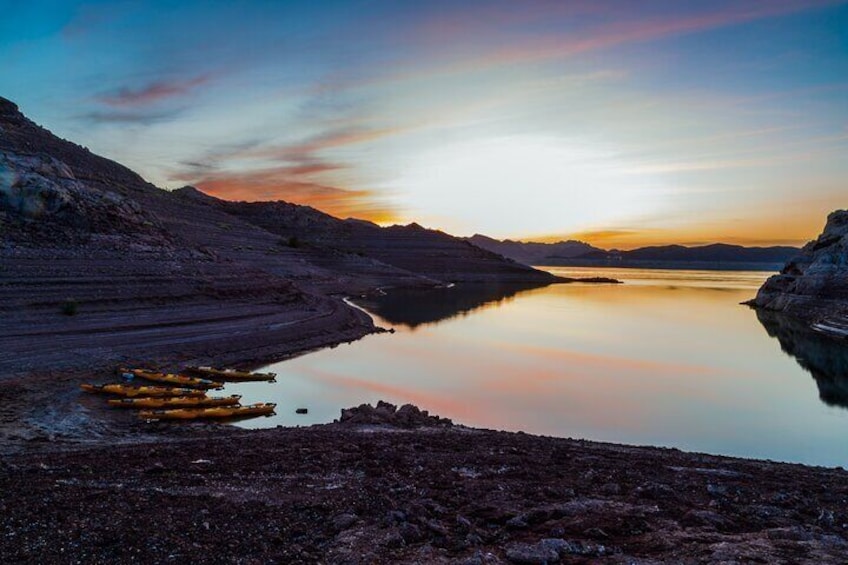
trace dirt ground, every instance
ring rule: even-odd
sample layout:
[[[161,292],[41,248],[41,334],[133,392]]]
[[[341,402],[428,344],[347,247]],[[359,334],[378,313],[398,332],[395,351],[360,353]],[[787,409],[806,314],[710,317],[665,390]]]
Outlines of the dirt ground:
[[[4,456],[0,467],[0,553],[8,563],[622,563],[845,563],[848,552],[848,471],[684,453],[677,450],[633,447],[465,428],[419,413],[417,409],[383,406],[346,411],[343,422],[314,427],[243,431],[224,426],[185,426],[129,424],[120,443],[104,438],[92,444],[54,440],[32,441],[28,449]]]

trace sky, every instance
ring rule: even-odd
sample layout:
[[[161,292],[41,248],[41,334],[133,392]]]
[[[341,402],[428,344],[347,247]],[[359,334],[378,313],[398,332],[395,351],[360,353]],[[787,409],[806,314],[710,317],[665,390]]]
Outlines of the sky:
[[[94,1],[0,0],[0,95],[15,101],[24,113],[53,132],[129,166],[163,189],[192,185],[218,197],[235,200],[283,200],[310,205],[340,217],[358,217],[384,224],[416,222],[456,234],[543,241],[576,238],[607,248],[672,243],[800,244],[818,235],[830,210],[848,207],[848,2],[835,0],[639,1],[429,0],[425,2],[366,0],[306,2],[269,1]]]

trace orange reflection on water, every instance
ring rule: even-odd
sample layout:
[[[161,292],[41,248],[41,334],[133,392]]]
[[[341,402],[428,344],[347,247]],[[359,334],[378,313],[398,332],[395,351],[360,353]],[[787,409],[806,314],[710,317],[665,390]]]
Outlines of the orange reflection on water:
[[[699,376],[715,373],[715,369],[707,366],[662,362],[631,358],[623,358],[534,345],[523,343],[506,343],[502,342],[496,345],[500,348],[510,349],[527,358],[539,358],[560,363],[567,363],[572,366],[577,365],[582,368],[594,371],[598,369],[625,374],[631,374],[637,371],[648,372],[654,375],[660,373],[676,377],[688,375]]]
[[[460,414],[472,418],[478,418],[480,414],[474,407],[465,402],[459,402],[438,394],[434,394],[418,390],[396,386],[376,381],[339,374],[311,367],[301,367],[301,372],[331,385],[344,387],[350,389],[363,390],[380,394],[393,401],[403,403],[411,403],[423,409],[439,415],[452,414]]]

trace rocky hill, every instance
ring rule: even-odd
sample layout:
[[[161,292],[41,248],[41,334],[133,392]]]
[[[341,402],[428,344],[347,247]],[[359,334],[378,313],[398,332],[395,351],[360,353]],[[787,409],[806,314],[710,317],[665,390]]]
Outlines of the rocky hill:
[[[806,244],[798,255],[791,259],[778,274],[768,279],[760,289],[754,302],[756,306],[764,309],[786,313],[801,320],[813,329],[822,333],[841,338],[848,337],[848,209],[829,214],[824,231],[817,239]]]
[[[175,192],[181,197],[203,203],[278,236],[280,245],[301,249],[303,253],[331,252],[333,263],[345,256],[349,262],[370,265],[374,262],[443,283],[472,282],[500,282],[547,283],[557,281],[556,277],[509,260],[440,231],[427,229],[413,223],[406,226],[397,225],[384,228],[370,222],[355,219],[341,220],[309,207],[283,202],[232,202],[220,200],[204,194],[190,186]],[[327,267],[326,257],[320,260],[316,257],[315,262]]]
[[[549,274],[520,265],[448,235],[414,226],[381,228],[371,223],[334,218],[310,208],[283,203],[228,203],[189,189],[170,192],[153,186],[131,170],[58,137],[27,119],[11,101],[0,99],[0,375],[66,367],[140,359],[154,361],[159,357],[190,360],[214,351],[219,362],[271,357],[360,337],[374,329],[369,319],[333,295],[363,293],[383,286],[430,287],[458,281],[501,280],[545,284],[558,280]]]

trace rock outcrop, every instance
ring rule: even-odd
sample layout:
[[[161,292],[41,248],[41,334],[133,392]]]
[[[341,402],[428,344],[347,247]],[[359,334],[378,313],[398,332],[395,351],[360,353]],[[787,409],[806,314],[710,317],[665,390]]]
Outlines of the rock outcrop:
[[[365,293],[381,287],[435,287],[458,281],[518,281],[545,284],[559,280],[552,275],[517,264],[444,233],[411,226],[384,228],[367,222],[338,219],[308,207],[279,202],[241,203],[223,201],[190,188],[174,191],[161,190],[131,170],[57,136],[26,118],[14,103],[0,97],[0,375],[55,369],[68,369],[133,359],[178,361],[214,354],[218,363],[272,358],[357,338],[375,329],[367,315],[346,305],[337,295]]]
[[[754,305],[761,308],[786,313],[803,321],[814,330],[837,337],[848,337],[848,209],[829,214],[823,233],[816,239],[806,244],[798,255],[789,261],[779,274],[768,279],[760,289],[754,301]]]

